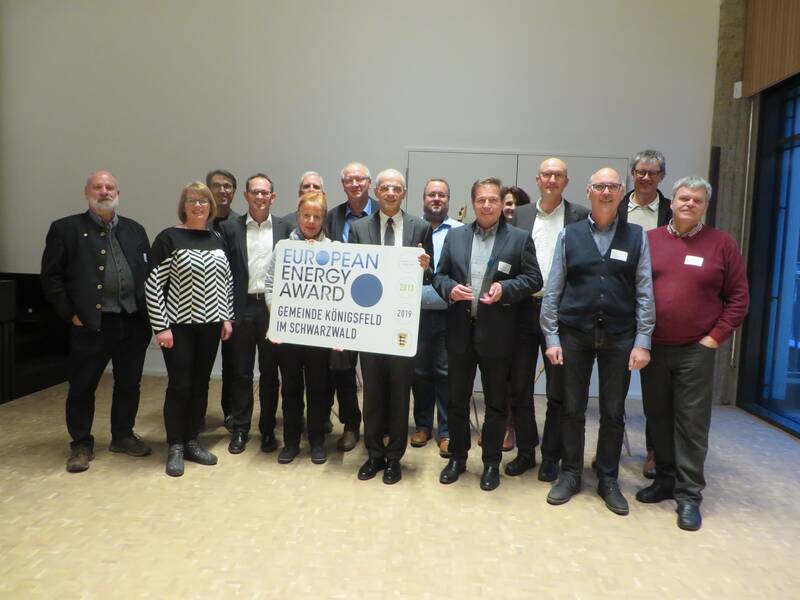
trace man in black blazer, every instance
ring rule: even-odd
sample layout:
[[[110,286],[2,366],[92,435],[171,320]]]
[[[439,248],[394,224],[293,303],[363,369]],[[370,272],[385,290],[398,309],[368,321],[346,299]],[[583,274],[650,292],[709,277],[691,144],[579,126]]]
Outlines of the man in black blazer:
[[[447,408],[451,440],[449,449],[453,454],[440,476],[440,483],[454,483],[465,470],[470,443],[469,405],[476,368],[480,366],[486,409],[482,437],[484,469],[480,484],[482,490],[490,491],[499,486],[499,466],[502,456],[502,444],[507,414],[506,395],[513,346],[521,310],[532,311],[530,296],[541,288],[542,282],[533,241],[524,231],[506,224],[502,216],[501,182],[496,177],[477,180],[472,186],[471,197],[476,219],[471,225],[451,230],[446,237],[433,284],[440,296],[450,303],[447,316],[447,340],[450,392]]]
[[[269,212],[275,198],[272,181],[267,175],[258,172],[247,180],[244,195],[248,205],[248,213],[233,220],[224,221],[220,229],[226,244],[234,283],[234,312],[233,333],[228,343],[234,374],[232,393],[231,420],[232,435],[228,449],[230,453],[238,454],[244,451],[248,440],[253,410],[253,371],[257,350],[260,374],[259,384],[261,451],[271,452],[278,448],[274,433],[279,390],[277,346],[266,338],[269,316],[264,295],[264,285],[267,264],[276,243],[289,237],[291,226]]]
[[[383,483],[394,484],[402,477],[400,461],[407,447],[410,397],[414,358],[362,352],[361,356],[364,381],[364,438],[369,457],[358,471],[358,479],[363,480],[373,479],[379,470],[383,470]],[[431,273],[429,269],[430,257],[433,253],[431,227],[426,221],[403,212],[401,206],[406,194],[406,184],[404,176],[394,169],[386,169],[377,176],[375,190],[379,200],[380,209],[369,218],[355,221],[349,230],[349,243],[425,248],[420,258],[420,266],[426,270],[425,282],[430,282]],[[384,444],[384,436],[388,433],[388,444]]]
[[[145,457],[152,451],[133,432],[140,396],[140,382],[146,350],[150,337],[144,294],[144,284],[150,247],[146,232],[139,223],[118,215],[119,188],[115,177],[108,171],[97,171],[89,176],[84,189],[89,208],[87,212],[66,217],[53,222],[48,233],[41,266],[41,278],[44,295],[61,318],[71,323],[70,377],[66,408],[67,428],[72,439],[70,456],[65,467],[70,472],[85,472],[94,456],[94,439],[91,433],[95,404],[95,390],[110,359],[113,365],[114,383],[112,398],[110,451]]]
[[[506,473],[512,476],[519,475],[535,465],[534,449],[539,440],[532,400],[537,358],[540,348],[543,356],[547,347],[539,322],[543,290],[539,290],[533,295],[531,310],[521,310],[511,375],[511,402],[519,449],[517,457],[506,466]],[[590,212],[583,206],[570,203],[563,198],[563,193],[569,182],[567,166],[562,160],[554,157],[547,159],[540,164],[536,179],[541,196],[536,203],[520,206],[515,212],[512,223],[525,231],[533,239],[544,287],[546,283],[558,234],[566,225],[586,218]],[[542,461],[537,478],[542,481],[556,481],[561,453],[560,417],[563,400],[562,367],[545,360],[547,409],[541,445]]]

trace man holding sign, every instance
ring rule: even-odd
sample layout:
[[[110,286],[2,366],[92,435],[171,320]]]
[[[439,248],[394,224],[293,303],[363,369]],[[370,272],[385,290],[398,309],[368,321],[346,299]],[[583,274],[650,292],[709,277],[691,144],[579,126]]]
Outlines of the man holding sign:
[[[465,470],[470,442],[469,419],[469,405],[476,369],[480,367],[486,407],[486,415],[482,432],[484,469],[480,484],[482,490],[491,491],[499,486],[499,469],[506,418],[506,389],[520,306],[524,301],[530,311],[531,295],[543,286],[532,238],[525,231],[506,224],[502,216],[501,181],[495,178],[477,180],[472,186],[471,197],[476,219],[471,225],[451,230],[445,240],[433,284],[439,295],[449,303],[447,319],[447,343],[450,380],[450,391],[447,408],[451,440],[450,449],[452,456],[440,476],[440,483],[447,484],[454,483]]]
[[[383,469],[383,483],[390,484],[398,482],[402,477],[400,462],[407,446],[410,393],[414,362],[413,357],[400,356],[363,352],[361,356],[364,387],[363,417],[364,421],[364,438],[369,457],[359,470],[358,475],[359,480],[371,479]],[[430,225],[423,220],[405,213],[400,209],[406,194],[406,183],[402,173],[388,168],[377,175],[375,191],[381,209],[370,217],[355,221],[351,224],[348,243],[393,246],[420,247],[425,249],[419,260],[420,266],[427,271],[432,253],[432,235]],[[389,435],[388,444],[384,444],[384,433]],[[426,272],[426,280],[430,280],[430,274]]]

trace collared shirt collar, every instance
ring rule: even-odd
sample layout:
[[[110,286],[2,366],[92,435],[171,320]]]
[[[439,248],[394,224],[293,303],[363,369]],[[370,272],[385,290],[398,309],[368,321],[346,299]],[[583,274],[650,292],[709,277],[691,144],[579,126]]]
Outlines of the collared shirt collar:
[[[94,222],[104,229],[110,230],[115,228],[118,224],[119,220],[118,216],[115,212],[113,217],[111,221],[107,222],[90,210],[87,211]]]
[[[596,232],[606,232],[611,230],[615,228],[617,224],[618,220],[618,216],[616,217],[606,230],[600,230],[592,217],[591,212],[587,219],[589,223],[591,231]]]
[[[659,194],[657,193],[653,201],[645,205],[641,205],[634,201],[635,192],[630,195],[628,206],[628,212],[638,209],[648,209],[653,212],[657,212],[660,200]]]
[[[254,224],[259,227],[264,224],[259,224],[252,216],[248,210],[246,217],[246,225],[249,226],[252,224]],[[269,227],[272,227],[272,223],[271,214],[269,214],[267,218],[264,222],[268,224]]]
[[[483,240],[485,240],[491,236],[496,234],[499,226],[499,219],[493,226],[487,229],[481,228],[476,220],[474,224],[474,229],[475,235],[477,235]],[[502,214],[499,218],[503,218]]]
[[[549,218],[558,213],[563,212],[564,208],[564,201],[563,196],[558,205],[549,213],[543,210],[541,206],[542,198],[541,200],[541,196],[536,203],[537,214],[537,218]]]
[[[370,216],[372,213],[372,205],[371,198],[368,198],[363,210],[360,214],[356,214],[351,208],[349,202],[346,202],[345,215],[345,219],[352,215],[359,218],[363,216]]]
[[[449,217],[447,217],[444,221],[434,228],[433,228],[432,232],[435,233],[441,230],[445,229],[449,229],[460,224],[459,222]]]
[[[694,236],[701,231],[704,223],[700,222],[685,234],[680,234],[674,226],[674,220],[671,218],[667,226],[667,230],[672,236],[680,238],[690,238]]]
[[[399,223],[402,222],[404,211],[400,210],[391,217],[394,226]],[[384,211],[379,211],[379,216],[382,227],[384,226],[390,217],[383,212]]]

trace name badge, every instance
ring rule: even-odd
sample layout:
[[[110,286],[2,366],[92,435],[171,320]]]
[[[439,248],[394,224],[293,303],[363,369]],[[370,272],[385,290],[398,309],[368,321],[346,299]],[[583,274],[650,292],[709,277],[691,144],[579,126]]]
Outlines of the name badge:
[[[627,262],[628,252],[617,249],[612,249],[610,255],[610,259],[620,261]]]
[[[498,266],[498,271],[499,271],[505,274],[509,274],[511,269],[511,265],[510,264],[503,261],[499,261]]]
[[[694,266],[698,267],[702,267],[704,259],[701,257],[690,255],[686,255],[684,263],[686,265]]]

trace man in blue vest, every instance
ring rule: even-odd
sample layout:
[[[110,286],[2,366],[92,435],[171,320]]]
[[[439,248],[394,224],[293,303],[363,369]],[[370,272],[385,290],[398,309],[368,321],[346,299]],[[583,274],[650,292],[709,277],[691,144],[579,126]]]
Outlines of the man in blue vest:
[[[625,402],[632,370],[644,368],[649,361],[651,337],[655,322],[651,267],[647,237],[640,226],[619,219],[617,211],[625,190],[619,175],[614,169],[604,168],[591,175],[587,191],[592,209],[588,219],[568,225],[559,235],[541,310],[541,326],[546,338],[546,357],[553,364],[564,365],[564,406],[562,420],[563,451],[561,473],[547,498],[548,504],[562,505],[580,491],[584,451],[585,421],[590,375],[596,358],[600,382],[600,424],[597,454],[598,493],[612,513],[627,515],[630,510],[617,482],[619,462],[624,432]]]

